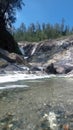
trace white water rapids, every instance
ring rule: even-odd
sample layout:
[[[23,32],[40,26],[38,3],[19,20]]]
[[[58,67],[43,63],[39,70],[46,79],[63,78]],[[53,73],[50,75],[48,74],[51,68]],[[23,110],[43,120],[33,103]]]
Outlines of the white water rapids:
[[[32,81],[38,79],[52,78],[55,77],[61,77],[68,78],[68,80],[72,80],[73,78],[72,79],[73,76],[71,75],[60,75],[56,76],[58,75],[54,75],[40,74],[41,75],[35,74],[26,74],[20,71],[18,72],[16,71],[12,74],[1,74],[0,77],[0,84],[14,82],[25,80],[31,80]],[[4,87],[1,87],[1,84],[0,86],[0,90],[3,89],[15,88],[18,87],[18,88],[21,87],[19,88],[24,87],[28,87],[30,86],[22,85],[12,85],[8,86],[8,85]]]
[[[11,82],[13,82],[21,80],[27,80],[32,79],[30,80],[36,79],[49,78],[51,76],[47,75],[40,75],[40,76],[32,74],[23,74],[17,73],[15,74],[11,75],[13,74],[5,75],[0,75],[0,83]]]

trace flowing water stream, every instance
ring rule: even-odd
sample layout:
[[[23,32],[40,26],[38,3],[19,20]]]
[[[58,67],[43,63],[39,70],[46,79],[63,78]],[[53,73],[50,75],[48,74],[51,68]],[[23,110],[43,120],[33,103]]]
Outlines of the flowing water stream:
[[[61,130],[63,129],[64,122],[65,124],[69,124],[73,129],[72,124],[73,126],[73,78],[68,78],[54,77],[52,78],[39,79],[29,80],[24,80],[13,82],[6,83],[2,83],[0,84],[0,88],[5,87],[7,87],[7,89],[1,89],[0,92],[0,130],[49,130],[49,126],[48,128],[47,125],[42,125],[42,123],[41,123],[45,114],[49,115],[49,112],[53,112],[58,115],[57,119],[58,129]],[[6,129],[4,129],[6,125],[8,125]],[[7,123],[6,122],[7,120],[5,119],[9,119]],[[11,119],[10,117],[11,115]]]

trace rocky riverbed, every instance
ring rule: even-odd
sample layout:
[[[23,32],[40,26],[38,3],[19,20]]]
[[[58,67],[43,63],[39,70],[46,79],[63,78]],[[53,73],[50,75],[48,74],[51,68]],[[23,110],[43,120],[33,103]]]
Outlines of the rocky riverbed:
[[[15,82],[5,83],[0,84],[0,87],[11,86],[18,86],[18,88],[16,87],[5,89],[0,90],[0,130],[73,130],[73,80],[72,78],[68,78],[54,77],[52,78],[46,79],[24,80]]]
[[[73,130],[73,36],[69,36],[71,37],[66,37],[62,39],[48,40],[42,41],[38,43],[31,43],[23,42],[19,43],[19,48],[23,51],[23,55],[16,54],[15,52],[9,52],[1,48],[0,49],[0,130]]]

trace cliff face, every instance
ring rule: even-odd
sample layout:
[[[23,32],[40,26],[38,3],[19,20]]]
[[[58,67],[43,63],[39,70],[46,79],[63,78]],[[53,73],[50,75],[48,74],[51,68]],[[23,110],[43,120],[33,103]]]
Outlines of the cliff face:
[[[45,73],[52,74],[72,74],[73,76],[73,36],[69,36],[69,37],[62,38],[54,40],[47,40],[36,43],[23,42],[19,43],[20,49],[22,50],[23,54],[23,56],[20,55],[16,53],[14,53],[15,51],[14,49],[9,52],[5,50],[0,48],[0,71],[1,73],[6,70],[20,70],[21,72],[21,66],[23,67],[25,66],[29,68],[29,72],[27,73],[42,73],[40,74],[47,72]],[[17,65],[17,69],[16,67]],[[5,44],[5,41],[4,42]],[[9,48],[8,49],[9,51]]]
[[[42,41],[38,43],[30,43],[22,42],[24,43],[19,43],[24,50],[24,55],[28,57],[28,61],[32,64],[30,65],[35,65],[39,66],[37,65],[43,66],[43,67],[48,69],[47,72],[50,73],[52,72],[49,72],[49,65],[51,68],[51,64],[53,68],[51,69],[55,69],[57,73],[68,73],[72,72],[73,68],[73,36],[69,36],[69,37],[62,38],[54,40],[48,40]],[[54,73],[53,71],[52,73]]]

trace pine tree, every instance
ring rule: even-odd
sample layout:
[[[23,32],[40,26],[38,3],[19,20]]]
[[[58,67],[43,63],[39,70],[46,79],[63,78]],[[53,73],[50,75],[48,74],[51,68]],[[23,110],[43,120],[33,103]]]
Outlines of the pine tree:
[[[0,28],[3,29],[4,29],[10,26],[11,28],[12,23],[14,23],[16,19],[16,9],[22,9],[22,5],[24,5],[23,0],[0,0]]]

